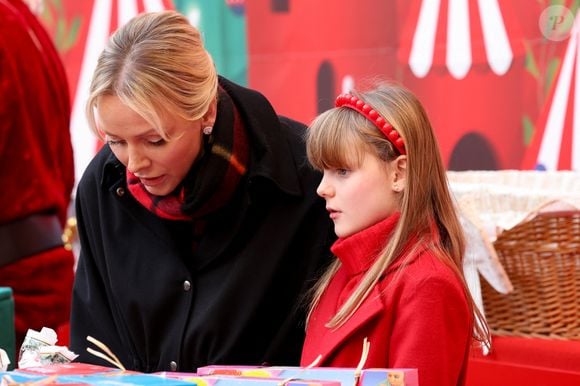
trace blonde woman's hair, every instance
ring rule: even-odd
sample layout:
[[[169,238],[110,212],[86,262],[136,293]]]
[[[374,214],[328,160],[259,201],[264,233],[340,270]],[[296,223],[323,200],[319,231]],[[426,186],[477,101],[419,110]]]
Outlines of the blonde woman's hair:
[[[419,238],[416,244],[425,246],[454,271],[461,282],[470,309],[474,316],[474,337],[482,343],[489,344],[490,337],[487,325],[471,296],[463,276],[462,263],[465,244],[463,233],[448,186],[447,178],[434,133],[425,111],[418,99],[408,90],[395,84],[383,83],[371,91],[363,92],[351,91],[354,95],[372,107],[396,129],[404,141],[407,155],[406,182],[407,188],[403,190],[400,202],[400,220],[376,261],[368,271],[351,296],[327,324],[331,329],[340,326],[355,312],[387,269],[400,254],[412,236]],[[359,167],[365,153],[370,152],[386,162],[396,159],[400,154],[379,130],[366,118],[358,112],[346,107],[329,109],[312,122],[306,135],[308,159],[314,167],[320,170],[331,168]],[[325,289],[340,266],[340,261],[336,259],[322,277],[313,290],[310,308],[310,314],[318,303]]]
[[[204,47],[200,32],[190,24],[186,17],[174,10],[139,14],[113,34],[100,56],[90,86],[90,93],[86,107],[86,113],[91,131],[100,136],[95,120],[94,111],[101,96],[117,96],[125,104],[154,126],[163,137],[167,138],[166,129],[163,125],[165,115],[176,115],[187,120],[195,120],[201,118],[207,111],[217,94],[218,76],[211,57]]]

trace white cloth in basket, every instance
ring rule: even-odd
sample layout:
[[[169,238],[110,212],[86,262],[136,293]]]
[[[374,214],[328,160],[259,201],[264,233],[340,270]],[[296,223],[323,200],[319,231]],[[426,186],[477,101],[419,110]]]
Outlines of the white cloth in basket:
[[[466,237],[466,249],[464,261],[464,273],[474,300],[483,312],[483,304],[479,279],[479,273],[497,291],[505,294],[513,290],[510,280],[497,256],[493,243],[502,231],[508,230],[525,221],[529,221],[539,213],[553,211],[580,210],[580,173],[569,171],[529,171],[506,170],[502,171],[467,171],[463,172],[451,171],[447,173],[451,190],[456,200],[460,214],[460,218]]]

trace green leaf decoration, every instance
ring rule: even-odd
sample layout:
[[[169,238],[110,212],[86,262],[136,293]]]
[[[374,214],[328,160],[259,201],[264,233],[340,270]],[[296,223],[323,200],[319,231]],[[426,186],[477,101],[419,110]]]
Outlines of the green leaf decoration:
[[[66,37],[66,21],[62,18],[58,18],[56,26],[56,30],[54,39],[59,51],[63,52],[62,51]]]
[[[54,19],[49,7],[48,6],[44,6],[40,15],[40,17],[44,23],[48,26],[52,26],[54,23]]]
[[[549,62],[546,69],[545,83],[544,86],[544,94],[547,94],[550,90],[560,64],[560,59],[558,58],[552,58]]]
[[[73,47],[77,41],[80,27],[82,20],[81,16],[77,16],[72,19],[70,28],[68,32],[65,40],[63,46],[63,50],[66,51]]]
[[[524,144],[527,146],[530,144],[532,138],[535,131],[535,128],[533,123],[531,119],[527,115],[523,115],[522,119],[523,135]]]
[[[535,79],[539,79],[540,77],[540,72],[535,59],[532,51],[529,45],[525,40],[524,43],[526,51],[525,64],[525,68]]]
[[[576,0],[571,4],[570,8],[569,8],[573,15],[576,15],[579,7],[580,5],[580,0]]]
[[[60,12],[58,13],[62,13],[63,9],[62,2],[59,0],[52,0],[52,2],[57,10]]]

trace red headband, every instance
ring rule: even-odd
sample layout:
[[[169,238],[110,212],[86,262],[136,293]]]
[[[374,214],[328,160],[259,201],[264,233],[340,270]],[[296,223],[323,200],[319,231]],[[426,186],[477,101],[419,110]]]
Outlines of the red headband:
[[[404,141],[397,131],[376,111],[370,106],[352,94],[341,94],[336,98],[335,107],[348,107],[358,112],[363,115],[375,125],[395,147],[402,155],[406,154]]]

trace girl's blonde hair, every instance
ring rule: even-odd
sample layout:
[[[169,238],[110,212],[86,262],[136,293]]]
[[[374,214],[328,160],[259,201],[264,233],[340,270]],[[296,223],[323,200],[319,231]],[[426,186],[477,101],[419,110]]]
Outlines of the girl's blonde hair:
[[[100,56],[90,86],[90,93],[86,106],[86,113],[91,130],[101,137],[95,121],[94,112],[100,96],[114,95],[155,127],[163,137],[167,138],[166,130],[163,126],[164,118],[168,115],[176,115],[188,120],[197,120],[206,113],[217,94],[218,76],[211,57],[204,47],[200,33],[184,16],[174,10],[141,14],[132,19],[113,34]]]
[[[355,91],[351,93],[372,107],[396,129],[404,141],[407,155],[406,186],[400,200],[400,219],[391,237],[377,259],[353,293],[326,326],[332,328],[340,326],[352,315],[365,299],[387,269],[401,252],[412,236],[418,238],[417,245],[425,246],[453,270],[462,283],[469,307],[474,316],[474,337],[481,342],[489,345],[490,337],[487,325],[471,296],[463,276],[462,262],[465,243],[462,230],[448,186],[447,178],[434,133],[425,111],[418,99],[408,90],[398,85],[383,83],[371,91],[360,93]],[[310,162],[317,169],[352,167],[360,165],[365,153],[370,152],[386,162],[393,160],[401,155],[372,122],[356,111],[346,107],[330,109],[321,114],[312,122],[307,133],[307,154]],[[340,261],[336,259],[319,281],[313,291],[310,312],[315,308],[329,282],[340,266]]]

